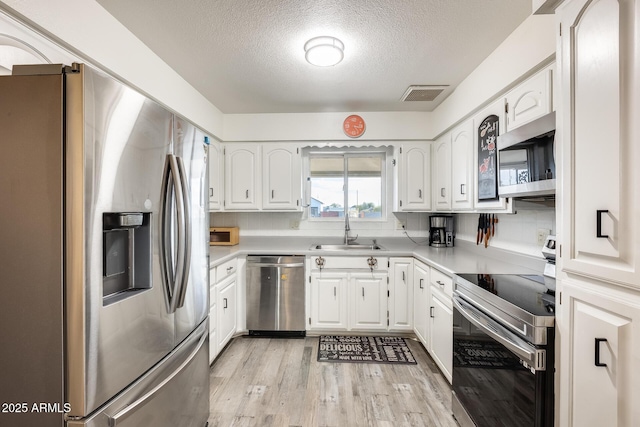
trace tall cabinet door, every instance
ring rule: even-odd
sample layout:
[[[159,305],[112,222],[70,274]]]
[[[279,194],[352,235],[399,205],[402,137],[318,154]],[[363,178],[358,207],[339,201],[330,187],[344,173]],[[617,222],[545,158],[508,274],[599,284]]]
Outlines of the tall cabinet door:
[[[431,144],[426,142],[411,144],[403,144],[400,155],[398,189],[399,197],[397,209],[401,211],[423,211],[431,209]]]
[[[319,273],[313,272],[311,275],[310,292],[311,296],[310,299],[311,303],[310,324],[310,328],[346,330],[348,328],[347,309],[347,274],[341,273]]]
[[[222,144],[216,141],[212,141],[209,146],[208,151],[209,184],[208,194],[209,200],[209,211],[215,211],[223,209],[224,197],[224,157]]]
[[[389,330],[413,330],[413,258],[390,258],[390,268],[391,282],[389,288]]]
[[[473,122],[469,120],[456,127],[451,133],[451,206],[453,210],[473,209],[473,136],[472,132],[473,126]]]
[[[263,209],[268,210],[301,210],[302,208],[300,201],[301,197],[301,159],[298,147],[287,146],[282,144],[273,145],[269,144],[263,147]]]
[[[451,210],[451,196],[450,192],[451,182],[451,134],[446,134],[437,140],[434,146],[434,166],[435,176],[434,197],[436,210]]]
[[[640,282],[639,272],[640,210],[638,204],[640,193],[638,165],[640,158],[640,123],[638,119],[640,93],[639,78],[640,45],[637,40],[640,11],[637,0],[572,0],[558,10],[562,33],[560,37],[561,57],[561,87],[562,117],[557,129],[561,129],[562,155],[562,219],[563,233],[569,240],[562,241],[561,262],[565,271],[626,285],[637,286]]]
[[[425,264],[416,260],[414,264],[413,284],[414,282],[413,301],[414,331],[425,348],[429,348],[429,312],[428,308],[430,303],[429,296],[430,283],[429,278],[429,274],[430,268]]]
[[[261,175],[260,147],[256,144],[225,144],[225,210],[255,210],[259,209],[260,195],[257,193],[262,190],[258,182]]]

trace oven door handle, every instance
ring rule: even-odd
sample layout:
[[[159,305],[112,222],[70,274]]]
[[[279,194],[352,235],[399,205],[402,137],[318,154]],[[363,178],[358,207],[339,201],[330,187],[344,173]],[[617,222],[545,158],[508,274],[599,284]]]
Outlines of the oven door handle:
[[[500,343],[527,363],[530,367],[537,371],[542,371],[546,370],[546,350],[537,349],[519,337],[479,310],[475,308],[459,297],[454,295],[453,302],[457,310],[476,327]]]

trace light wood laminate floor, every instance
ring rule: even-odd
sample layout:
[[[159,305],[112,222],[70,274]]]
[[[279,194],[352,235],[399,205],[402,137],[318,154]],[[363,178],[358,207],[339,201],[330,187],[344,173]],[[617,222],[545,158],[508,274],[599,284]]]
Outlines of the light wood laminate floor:
[[[232,341],[214,363],[210,370],[211,386],[209,426],[306,426],[382,426],[386,427],[413,426],[458,426],[451,415],[451,388],[420,343],[407,339],[418,365],[367,364],[361,363],[330,363],[317,361],[318,337],[307,337],[303,339],[278,339],[239,337]]]

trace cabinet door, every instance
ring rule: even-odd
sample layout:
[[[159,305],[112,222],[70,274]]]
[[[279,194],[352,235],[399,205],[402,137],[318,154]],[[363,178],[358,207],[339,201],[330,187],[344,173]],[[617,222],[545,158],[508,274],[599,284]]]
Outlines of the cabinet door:
[[[488,117],[494,115],[498,117],[498,135],[505,133],[505,100],[503,98],[494,102],[475,115],[473,119],[473,127],[472,131],[473,137],[473,176],[474,204],[476,209],[482,211],[488,211],[486,210],[508,212],[512,210],[508,198],[484,199],[479,201],[479,184],[478,179],[480,167],[479,162],[479,135],[482,131],[479,128],[484,120]],[[486,166],[490,172],[495,171],[495,184],[497,187],[497,162],[491,162]],[[484,181],[482,185],[488,185]]]
[[[562,28],[561,45],[561,75],[562,119],[560,124],[562,147],[562,237],[561,268],[569,272],[636,287],[640,286],[639,262],[640,218],[640,178],[637,166],[640,160],[638,138],[640,134],[640,123],[638,119],[640,92],[638,61],[640,57],[637,40],[638,26],[638,1],[601,0],[597,1],[575,0],[564,4],[559,15]]]
[[[413,281],[414,285],[413,300],[414,331],[422,343],[425,348],[429,348],[429,333],[428,329],[429,323],[429,310],[428,308],[430,303],[429,298],[429,267],[418,261],[414,261],[414,268]]]
[[[324,273],[312,272],[311,275],[310,294],[311,292],[310,301],[311,309],[310,328],[340,330],[347,330],[348,326],[347,315],[347,273]]]
[[[209,210],[212,211],[220,210],[223,208],[224,196],[224,160],[222,144],[213,140],[209,145],[208,152],[209,191]]]
[[[506,95],[507,109],[507,131],[511,131],[522,125],[527,123],[552,111],[552,67],[548,67],[525,81],[512,90]]]
[[[451,384],[452,360],[453,354],[452,350],[453,342],[453,328],[452,324],[453,318],[453,314],[451,309],[448,304],[443,301],[444,297],[439,291],[433,287],[431,288],[430,321],[430,353],[436,363],[440,368],[447,379]]]
[[[387,274],[379,272],[371,273],[350,273],[349,286],[352,292],[351,307],[352,317],[349,329],[366,330],[372,329],[377,330],[387,330]]]
[[[636,292],[616,292],[609,288],[588,286],[582,282],[563,282],[561,321],[561,391],[561,425],[584,426],[636,426],[640,418],[640,409],[637,404],[640,400],[640,369],[637,362],[640,358],[640,295]]]
[[[473,136],[472,132],[473,126],[473,122],[470,119],[454,129],[451,133],[451,206],[454,211],[472,209],[473,205]]]
[[[435,209],[441,211],[446,211],[451,210],[451,193],[450,189],[451,185],[451,134],[446,134],[437,140],[434,146],[434,160],[435,182],[434,191],[435,189]]]
[[[268,210],[302,210],[301,201],[301,159],[298,147],[288,146],[282,144],[274,145],[268,144],[263,147],[263,209]]]
[[[256,144],[225,144],[225,210],[255,210],[260,208],[259,204],[260,198],[257,193],[260,189],[258,178],[261,176],[260,157],[260,147]]]
[[[237,298],[236,294],[237,284],[237,275],[233,274],[217,284],[217,305],[216,309],[218,313],[217,336],[218,334],[218,351],[223,349],[236,331],[236,322]]]
[[[399,177],[398,188],[399,197],[398,206],[398,210],[403,211],[420,211],[431,210],[431,145],[427,142],[412,144],[403,144],[400,148]]]
[[[413,330],[413,258],[390,258],[390,265],[389,305],[389,330],[409,331]]]

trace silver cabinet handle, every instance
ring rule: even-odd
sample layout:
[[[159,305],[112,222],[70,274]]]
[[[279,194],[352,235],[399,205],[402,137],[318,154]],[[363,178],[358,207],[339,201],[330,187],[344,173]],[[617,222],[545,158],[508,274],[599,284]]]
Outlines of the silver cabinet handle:
[[[223,309],[229,308],[228,307],[228,302],[227,298],[223,298]]]
[[[362,296],[364,299],[365,295],[365,291],[363,286],[362,288]]]
[[[334,285],[334,297],[338,296],[337,295],[336,291],[336,287]]]
[[[226,269],[227,274],[228,274],[235,268],[232,266],[228,267]]]
[[[116,427],[119,422],[123,421],[135,412],[136,408],[144,404],[151,399],[161,390],[190,364],[196,356],[204,344],[208,335],[207,333],[203,332],[202,336],[199,341],[196,347],[189,356],[170,376],[166,378],[159,384],[132,404],[126,407],[111,417],[109,417],[109,427]]]
[[[419,288],[422,289],[423,289],[423,280],[425,280],[421,278],[419,282]]]
[[[273,190],[271,190],[271,198],[273,199],[275,196],[274,197],[275,191]]]
[[[214,196],[214,192],[213,188],[209,188],[209,197],[213,197]]]
[[[434,315],[434,308],[436,307],[431,306],[430,309],[430,317],[432,318],[436,317]]]
[[[247,188],[245,196],[247,200],[248,198],[249,200],[249,191]]]
[[[422,190],[420,189],[418,189],[418,195],[421,200],[422,198]]]
[[[464,190],[465,188],[465,184],[460,184],[460,193],[461,195],[465,195],[466,194]]]
[[[405,276],[405,271],[402,271],[402,281],[406,283]]]
[[[445,197],[445,188],[443,188],[445,187],[441,188],[441,197]]]
[[[441,286],[445,286],[445,283],[444,283],[440,281],[436,281],[437,284]]]

